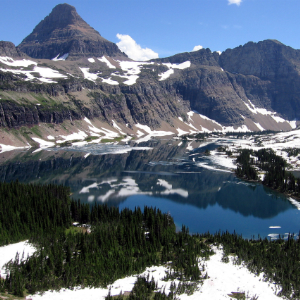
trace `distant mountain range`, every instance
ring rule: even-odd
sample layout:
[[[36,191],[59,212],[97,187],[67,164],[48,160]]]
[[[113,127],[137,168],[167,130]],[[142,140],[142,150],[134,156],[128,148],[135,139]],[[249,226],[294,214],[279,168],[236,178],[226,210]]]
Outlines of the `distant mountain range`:
[[[79,131],[86,137],[90,136],[107,137],[109,132],[139,136],[148,135],[184,134],[207,131],[233,131],[289,130],[296,127],[300,116],[300,51],[284,45],[276,40],[267,40],[256,43],[251,42],[233,49],[228,49],[222,53],[212,52],[208,49],[178,54],[170,57],[143,62],[134,62],[113,43],[105,39],[79,16],[74,7],[67,4],[60,4],[55,7],[49,15],[36,26],[31,34],[24,39],[20,45],[16,47],[10,42],[0,42],[0,125],[3,144],[23,146],[34,143],[41,139],[47,142],[60,140],[62,136],[68,136]]]

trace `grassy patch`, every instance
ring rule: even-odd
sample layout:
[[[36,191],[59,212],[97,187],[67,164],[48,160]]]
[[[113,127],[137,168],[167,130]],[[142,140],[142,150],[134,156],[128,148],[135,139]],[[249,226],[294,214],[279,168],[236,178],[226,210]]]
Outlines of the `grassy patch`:
[[[101,139],[101,143],[107,143],[112,142],[115,140],[113,139]]]
[[[30,128],[30,130],[31,132],[35,134],[35,135],[41,137],[39,138],[43,138],[43,137],[40,131],[40,129],[37,125]]]
[[[88,230],[87,229],[82,227],[77,227],[73,226],[65,230],[65,233],[68,234],[73,234],[84,233]]]
[[[85,137],[85,141],[89,142],[93,140],[99,139],[99,137],[97,136],[90,136],[86,138]]]
[[[0,292],[0,299],[10,300],[14,300],[25,299],[26,296],[22,297],[20,297],[13,295],[9,293],[4,292]]]
[[[101,139],[101,143],[115,142],[119,142],[120,141],[127,136],[120,136],[112,139]]]

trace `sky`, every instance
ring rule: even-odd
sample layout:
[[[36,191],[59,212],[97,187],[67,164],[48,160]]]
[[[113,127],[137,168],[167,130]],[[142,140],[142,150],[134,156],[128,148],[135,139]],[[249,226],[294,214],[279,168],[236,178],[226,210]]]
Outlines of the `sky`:
[[[122,51],[127,52],[128,56],[137,60],[144,60],[159,57],[166,57],[183,52],[189,52],[195,49],[208,48],[212,51],[224,51],[228,48],[235,48],[250,41],[257,42],[267,39],[276,39],[283,43],[296,49],[300,49],[300,40],[299,36],[300,20],[299,16],[300,8],[300,0],[150,0],[64,0],[69,4],[74,6],[81,17],[105,38],[119,45]],[[0,0],[1,7],[0,30],[0,40],[13,42],[16,46],[28,35],[29,35],[37,24],[49,14],[55,5],[66,2],[57,0]]]

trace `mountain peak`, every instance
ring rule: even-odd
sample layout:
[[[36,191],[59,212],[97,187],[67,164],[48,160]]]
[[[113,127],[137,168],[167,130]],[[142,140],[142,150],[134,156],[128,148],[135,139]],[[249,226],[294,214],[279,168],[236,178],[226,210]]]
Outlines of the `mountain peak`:
[[[54,7],[51,13],[42,21],[36,26],[31,35],[27,37],[24,41],[27,40],[38,39],[39,42],[49,38],[49,35],[53,37],[55,35],[60,33],[60,32],[64,33],[64,36],[69,33],[71,35],[79,37],[80,36],[88,36],[94,39],[98,39],[102,36],[84,21],[79,15],[74,7],[70,5],[65,3],[66,4],[60,4]]]
[[[98,32],[84,21],[79,15],[74,7],[65,3],[54,7],[51,13],[34,28],[33,32],[22,41],[18,48],[33,58],[44,58],[49,59],[69,53],[68,58],[74,60],[82,57],[95,56],[101,56],[105,55],[112,56],[125,56],[114,43],[110,42],[102,37]]]

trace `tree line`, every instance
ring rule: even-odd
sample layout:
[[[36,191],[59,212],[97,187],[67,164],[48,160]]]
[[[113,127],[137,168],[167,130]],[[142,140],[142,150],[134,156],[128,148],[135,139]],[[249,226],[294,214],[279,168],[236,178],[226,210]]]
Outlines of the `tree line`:
[[[237,159],[237,166],[236,173],[237,177],[242,178],[249,180],[258,180],[258,174],[259,170],[265,171],[263,182],[263,184],[271,188],[279,191],[283,193],[287,193],[293,196],[300,197],[300,181],[296,179],[294,175],[290,172],[286,171],[287,165],[286,160],[279,156],[275,154],[274,150],[270,149],[261,149],[257,151],[246,149],[242,149]]]
[[[138,280],[137,287],[132,291],[131,299],[140,299],[138,295],[143,294],[146,300],[151,293],[154,299],[175,299],[177,294],[192,292],[209,274],[198,267],[198,260],[200,256],[207,258],[213,254],[210,245],[222,244],[225,253],[224,262],[228,261],[227,255],[232,254],[236,255],[235,263],[239,264],[244,262],[251,271],[256,274],[265,273],[265,279],[276,283],[282,287],[279,294],[291,299],[300,299],[300,240],[291,234],[287,240],[280,238],[275,241],[264,239],[245,240],[239,235],[226,232],[213,234],[207,233],[191,235],[185,225],[178,233],[172,217],[155,208],[145,207],[142,211],[139,207],[134,210],[124,209],[120,212],[118,208],[105,205],[89,205],[70,199],[68,188],[54,185],[35,185],[15,183],[0,183],[0,219],[2,244],[14,242],[29,238],[38,250],[33,256],[25,258],[20,252],[6,267],[10,274],[4,279],[0,279],[0,291],[7,291],[18,296],[26,294],[79,286],[84,287],[103,287],[122,277],[142,272],[147,266],[171,263],[170,271],[166,275],[166,280],[180,279],[182,283],[177,286],[172,285],[171,294],[167,295],[163,292],[157,292],[155,283],[149,278]],[[71,225],[74,221],[91,224],[91,232],[80,230]],[[22,200],[23,196],[29,201],[15,203]],[[19,226],[13,226],[15,221]]]
[[[124,209],[120,212],[118,208],[95,204],[92,208],[87,204],[72,200],[68,197],[69,189],[62,186],[44,185],[27,185],[16,182],[0,184],[0,191],[2,187],[7,192],[0,195],[1,212],[9,211],[8,215],[2,213],[0,217],[1,231],[5,237],[2,244],[28,238],[36,245],[38,250],[33,256],[21,259],[22,254],[18,254],[7,266],[9,273],[6,278],[0,280],[0,290],[6,290],[19,296],[29,293],[43,292],[50,289],[71,288],[76,286],[103,287],[119,278],[129,275],[142,272],[147,266],[163,264],[172,261],[172,271],[183,280],[199,280],[201,275],[197,262],[197,256],[210,255],[209,247],[195,237],[191,236],[188,230],[183,226],[182,231],[177,233],[173,218],[169,214],[165,214],[155,208],[145,207],[143,211],[138,207],[134,210]],[[70,230],[71,223],[76,221],[91,224],[91,232],[79,230]],[[28,202],[21,199],[24,194]],[[11,195],[8,202],[5,195]]]

